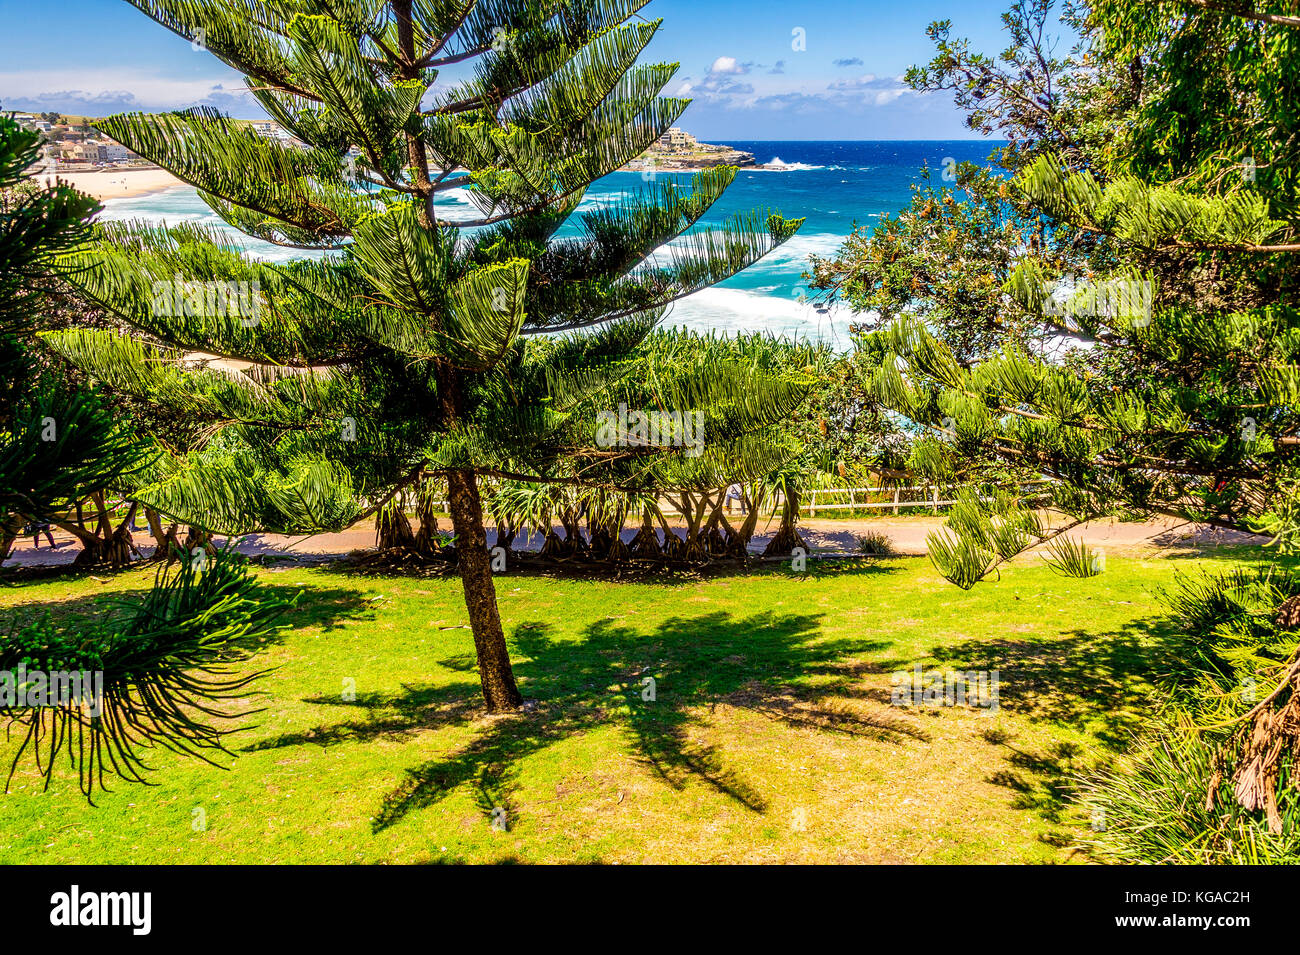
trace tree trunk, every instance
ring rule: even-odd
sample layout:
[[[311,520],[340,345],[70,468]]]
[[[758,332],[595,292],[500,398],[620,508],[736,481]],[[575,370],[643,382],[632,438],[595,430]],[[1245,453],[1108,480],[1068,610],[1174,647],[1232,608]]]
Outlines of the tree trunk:
[[[423,481],[419,484],[418,505],[419,529],[415,536],[413,545],[416,552],[423,556],[435,556],[441,548],[437,518],[434,512],[432,490],[424,485]]]
[[[516,710],[523,702],[515,682],[498,610],[476,477],[472,471],[452,471],[447,472],[449,508],[456,537],[455,547],[478,660],[483,694],[490,713]],[[433,231],[434,224],[430,211],[433,189],[429,173],[428,156],[422,141],[409,130],[405,133],[413,183],[419,195],[417,214],[421,227]],[[448,362],[439,362],[436,367],[440,425],[445,429],[453,428],[462,415],[463,387],[458,370]],[[393,6],[397,45],[404,62],[402,79],[416,79],[419,75],[410,0],[396,0]]]
[[[146,520],[151,534],[156,544],[152,559],[157,560],[165,558],[169,565],[180,557],[183,547],[179,539],[179,525],[173,521],[168,528],[164,529],[161,515],[151,508],[145,506],[144,511]]]
[[[746,493],[744,502],[747,509],[745,521],[741,525],[730,545],[732,556],[743,558],[748,557],[748,546],[755,532],[761,509],[765,502],[765,493],[758,487],[752,499]]]
[[[73,561],[73,566],[80,567],[104,565],[112,567],[122,567],[132,563],[132,552],[140,553],[134,544],[130,531],[138,505],[132,504],[125,518],[115,530],[111,527],[111,521],[101,495],[96,502],[100,513],[97,527],[104,532],[82,538],[83,549]]]
[[[25,522],[21,515],[12,513],[9,518],[0,528],[0,564],[9,558],[11,549],[23,527]]]
[[[376,515],[376,546],[379,551],[399,550],[408,551],[415,550],[415,534],[404,511],[400,494],[394,501],[379,509]]]
[[[449,471],[448,476],[449,507],[456,536],[456,550],[468,613],[476,649],[482,688],[488,711],[494,713],[514,711],[522,704],[522,697],[516,685],[499,614],[476,477],[472,471]]]
[[[512,546],[518,531],[513,519],[501,517],[496,524],[496,544],[508,553],[512,553]]]
[[[798,491],[788,491],[784,500],[782,519],[776,535],[770,540],[764,551],[764,556],[781,556],[790,555],[795,547],[801,547],[807,550],[807,545],[797,530],[797,525],[800,503],[800,495]]]
[[[632,556],[658,558],[662,556],[662,552],[652,520],[652,510],[647,506],[642,513],[642,524],[640,529],[630,545],[630,552]]]

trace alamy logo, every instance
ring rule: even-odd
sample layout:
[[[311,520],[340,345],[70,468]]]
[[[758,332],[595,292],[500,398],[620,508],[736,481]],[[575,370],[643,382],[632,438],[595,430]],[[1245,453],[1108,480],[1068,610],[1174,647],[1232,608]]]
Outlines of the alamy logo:
[[[104,671],[58,671],[28,670],[23,663],[17,669],[0,671],[0,708],[32,708],[70,706],[85,706],[90,717],[99,717],[102,713]]]
[[[237,317],[245,327],[258,326],[261,303],[259,282],[219,282],[184,281],[179,274],[170,281],[153,282],[151,307],[154,315],[160,317]]]
[[[607,410],[598,412],[596,442],[601,448],[618,447],[684,447],[686,456],[697,457],[702,453],[704,441],[703,411],[657,411],[629,410],[625,403],[620,403],[617,411]]]
[[[1099,283],[1080,282],[1071,274],[1053,285],[1050,294],[1043,301],[1043,314],[1054,317],[1073,317],[1078,316],[1104,318],[1129,317],[1135,326],[1144,327],[1152,322],[1155,288],[1152,282],[1143,280],[1116,279]]]
[[[51,897],[50,925],[58,926],[130,926],[136,936],[147,935],[151,932],[151,912],[152,900],[150,892],[82,892],[75,883],[68,892],[56,892]]]
[[[968,706],[996,712],[999,708],[1000,682],[1000,671],[947,671],[925,670],[919,663],[910,671],[896,671],[892,677],[891,703],[896,706]]]

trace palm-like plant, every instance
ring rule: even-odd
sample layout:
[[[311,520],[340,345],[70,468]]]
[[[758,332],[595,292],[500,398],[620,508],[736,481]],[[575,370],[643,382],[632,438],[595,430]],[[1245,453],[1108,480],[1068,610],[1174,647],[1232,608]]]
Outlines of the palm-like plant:
[[[430,472],[444,476],[484,695],[491,712],[520,704],[497,609],[478,489],[478,477],[634,488],[661,482],[715,482],[723,465],[733,477],[770,468],[778,453],[762,434],[802,397],[798,383],[725,358],[702,363],[699,377],[669,376],[655,390],[668,407],[704,409],[710,447],[702,457],[686,461],[679,449],[594,447],[595,414],[625,393],[643,391],[641,343],[674,300],[740,271],[793,234],[799,224],[769,213],[737,216],[721,229],[693,228],[735,176],[729,167],[698,173],[688,189],[660,181],[617,206],[577,216],[578,235],[558,238],[591,183],[639,155],[677,119],[688,101],[658,96],[676,66],[634,64],[660,24],[636,17],[645,0],[129,0],[149,16],[243,72],[254,96],[302,147],[262,139],[248,126],[208,110],[115,116],[96,126],[192,185],[223,220],[253,238],[328,254],[282,266],[252,261],[207,228],[104,227],[98,244],[79,255],[85,292],[132,328],[130,337],[84,330],[50,337],[52,347],[108,385],[215,423],[208,446],[172,462],[137,497],[159,511],[219,531],[327,529],[346,525]],[[193,284],[221,282],[256,290],[252,313],[195,307]],[[479,208],[473,221],[450,221],[441,201],[459,189]],[[471,78],[435,86],[440,70],[471,63]]]

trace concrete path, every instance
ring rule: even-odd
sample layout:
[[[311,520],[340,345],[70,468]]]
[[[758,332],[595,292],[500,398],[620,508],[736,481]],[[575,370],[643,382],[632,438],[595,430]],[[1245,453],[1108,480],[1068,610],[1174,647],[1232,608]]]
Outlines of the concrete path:
[[[1081,535],[1088,544],[1118,555],[1149,554],[1164,551],[1198,551],[1228,545],[1264,543],[1267,538],[1162,518],[1137,524],[1107,520],[1091,522],[1070,534]],[[858,535],[880,531],[889,537],[896,552],[903,555],[926,555],[926,536],[942,526],[942,517],[914,517],[907,518],[811,519],[801,522],[801,532],[814,550],[856,551]],[[248,555],[297,555],[314,559],[346,557],[350,552],[372,548],[376,539],[372,521],[342,531],[305,537],[289,537],[278,535],[252,535],[244,538],[237,549]],[[42,538],[38,549],[29,537],[22,540],[4,566],[70,564],[81,549],[71,536],[56,530],[54,549]],[[761,523],[750,548],[760,552],[776,528],[775,520],[766,528]],[[146,530],[135,534],[135,543],[148,555],[154,544]],[[534,535],[529,542],[517,537],[513,545],[517,549],[537,549],[541,543],[541,535]],[[637,528],[626,528],[622,539],[630,542]],[[488,530],[489,543],[495,543],[495,532]],[[449,530],[450,522],[444,519],[441,526]]]

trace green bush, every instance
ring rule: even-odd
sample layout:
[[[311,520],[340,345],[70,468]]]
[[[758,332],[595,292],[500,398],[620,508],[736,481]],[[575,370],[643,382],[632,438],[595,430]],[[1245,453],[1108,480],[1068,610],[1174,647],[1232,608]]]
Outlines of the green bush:
[[[1300,789],[1296,785],[1300,748],[1294,735],[1274,741],[1282,746],[1276,788],[1281,833],[1271,833],[1264,811],[1243,809],[1234,792],[1234,779],[1245,754],[1253,721],[1245,718],[1278,687],[1297,651],[1297,632],[1284,608],[1300,589],[1300,577],[1277,567],[1262,566],[1223,573],[1181,577],[1162,595],[1185,639],[1179,670],[1169,676],[1171,704],[1161,722],[1123,762],[1084,781],[1083,803],[1094,822],[1094,834],[1086,841],[1102,859],[1130,862],[1200,864],[1292,864],[1300,862]],[[1291,690],[1282,689],[1270,707],[1290,706]]]
[[[1230,744],[1226,733],[1196,733],[1185,716],[1142,740],[1136,753],[1116,766],[1085,780],[1082,801],[1093,831],[1083,842],[1102,860],[1111,862],[1165,864],[1300,864],[1300,794],[1292,783],[1296,767],[1292,762],[1279,780],[1279,808],[1284,822],[1282,835],[1271,835],[1261,813],[1243,809],[1234,798],[1230,776],[1219,778],[1212,806],[1208,804],[1207,790],[1214,775],[1215,757],[1226,744],[1230,750],[1221,753],[1231,765],[1241,748]]]
[[[888,556],[894,553],[893,543],[891,538],[885,533],[877,531],[872,531],[857,536],[857,545],[860,553],[873,556]]]

